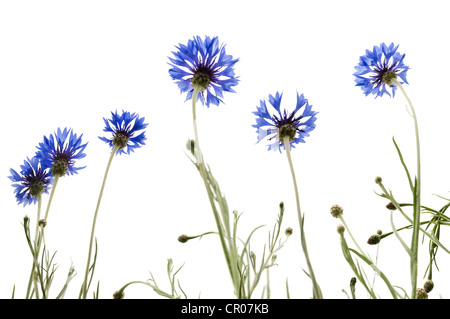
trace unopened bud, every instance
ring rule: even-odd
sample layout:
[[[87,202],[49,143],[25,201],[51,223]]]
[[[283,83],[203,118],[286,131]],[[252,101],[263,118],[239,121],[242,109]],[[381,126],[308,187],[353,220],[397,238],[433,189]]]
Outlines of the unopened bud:
[[[272,257],[272,264],[275,263],[276,259],[277,259],[277,255],[275,253]]]
[[[428,299],[428,294],[425,290],[424,288],[418,288],[416,292],[416,298],[419,299]]]
[[[293,231],[294,230],[290,227],[288,227],[287,229],[286,227],[285,234],[287,236],[288,236],[292,235]]]
[[[382,182],[382,178],[378,176],[375,178],[375,182],[378,184]]]
[[[386,206],[387,209],[392,210],[396,210],[396,209],[395,205],[391,202],[389,202]]]
[[[424,284],[424,289],[428,294],[434,287],[434,282],[431,280],[427,280]]]
[[[374,235],[373,235],[368,239],[367,243],[370,245],[374,245],[378,244],[381,240],[381,239],[380,235],[376,234]]]
[[[345,231],[345,227],[341,224],[340,223],[337,227],[337,232],[342,235]]]
[[[122,290],[118,290],[120,291],[115,291],[113,295],[113,299],[124,299],[124,291]]]
[[[38,223],[39,227],[44,227],[48,224],[47,223],[45,219],[40,219]]]
[[[186,147],[194,156],[195,154],[195,141],[190,139],[188,139],[186,143]]]
[[[252,265],[255,266],[256,262],[256,256],[254,252],[252,250],[250,253],[250,260]]]
[[[333,205],[330,210],[330,212],[333,217],[337,218],[341,215],[343,214],[343,208],[341,206],[337,205]]]
[[[178,241],[182,243],[186,243],[189,239],[189,237],[187,235],[183,234],[184,235],[180,235],[178,238]]]

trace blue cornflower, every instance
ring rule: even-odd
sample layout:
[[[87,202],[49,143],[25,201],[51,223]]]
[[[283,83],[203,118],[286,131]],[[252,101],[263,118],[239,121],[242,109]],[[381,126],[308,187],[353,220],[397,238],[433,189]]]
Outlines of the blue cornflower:
[[[124,110],[120,116],[116,111],[115,113],[111,112],[113,118],[109,119],[103,118],[105,125],[104,131],[113,133],[113,137],[109,139],[105,137],[98,137],[103,141],[109,144],[111,148],[118,147],[118,154],[134,152],[135,149],[145,145],[144,140],[146,140],[145,131],[135,136],[135,133],[144,129],[147,127],[148,123],[144,123],[145,117],[140,118],[138,114],[125,111]],[[127,148],[126,152],[122,149]],[[111,128],[110,122],[112,126]]]
[[[212,38],[206,36],[204,41],[197,35],[185,45],[179,44],[177,52],[173,52],[174,58],[168,57],[173,64],[169,63],[172,67],[169,71],[170,76],[175,80],[182,93],[187,92],[186,101],[192,98],[195,86],[202,93],[197,96],[208,108],[210,104],[219,105],[223,97],[223,91],[231,92],[235,92],[232,87],[238,85],[238,77],[235,76],[234,69],[234,65],[240,59],[235,59],[230,55],[226,54],[224,44],[219,45],[219,40],[217,36]]]
[[[315,127],[316,116],[317,112],[312,111],[312,107],[304,96],[297,93],[297,103],[295,109],[288,115],[286,108],[282,113],[280,109],[282,94],[277,92],[275,96],[269,95],[269,102],[278,114],[270,115],[267,108],[265,100],[261,100],[256,112],[252,112],[257,116],[256,125],[251,125],[257,129],[258,137],[258,143],[266,137],[268,137],[268,141],[276,140],[268,145],[268,150],[279,150],[281,153],[281,146],[285,149],[284,141],[285,137],[289,138],[291,148],[294,148],[296,144],[305,142],[304,138],[308,136]]]
[[[406,74],[409,69],[403,62],[405,54],[402,55],[397,51],[398,45],[396,47],[392,42],[388,47],[385,43],[381,43],[380,46],[374,46],[373,51],[366,50],[366,54],[360,57],[360,62],[355,68],[357,71],[352,75],[356,76],[356,86],[360,86],[366,96],[370,94],[370,93],[376,95],[375,98],[384,94],[391,96],[386,87],[389,86],[392,90],[392,97],[395,96],[396,85],[392,84],[392,79],[400,78],[405,82],[399,82],[402,84],[407,83]]]
[[[82,144],[82,134],[78,136],[74,134],[72,129],[64,128],[62,131],[59,127],[55,133],[50,135],[48,139],[45,135],[44,137],[44,141],[39,144],[36,155],[40,160],[44,168],[51,168],[51,171],[54,177],[60,177],[65,175],[66,173],[72,175],[77,174],[77,171],[86,167],[75,167],[75,161],[83,158],[87,155],[83,152],[88,143]]]
[[[23,206],[36,203],[39,196],[44,193],[48,193],[48,189],[53,181],[53,177],[49,169],[43,168],[39,159],[36,156],[31,159],[27,158],[24,162],[24,164],[20,166],[21,171],[18,174],[14,169],[10,169],[11,176],[7,176],[13,183],[12,185],[15,189],[15,194],[18,204],[23,204]]]

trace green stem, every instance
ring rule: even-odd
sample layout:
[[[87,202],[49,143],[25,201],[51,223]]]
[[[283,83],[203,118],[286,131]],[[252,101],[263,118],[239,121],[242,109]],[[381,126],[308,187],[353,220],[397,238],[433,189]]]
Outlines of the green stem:
[[[92,251],[92,247],[94,239],[94,237],[96,222],[101,201],[106,181],[111,164],[114,157],[119,147],[115,146],[112,151],[108,161],[100,191],[93,220],[91,234],[90,238],[89,249],[85,273],[84,281],[82,287],[82,299],[86,299],[88,287],[88,276],[89,270]]]
[[[202,153],[200,149],[199,142],[197,126],[196,106],[196,102],[199,92],[198,88],[195,88],[192,97],[192,105],[193,125],[195,138],[194,151],[195,157],[196,155],[197,164],[203,163]]]
[[[365,255],[365,254],[356,241],[353,236],[342,215],[342,214],[338,216],[340,220],[344,226],[353,242],[361,253],[361,254]]]
[[[47,222],[47,220],[50,208],[53,198],[55,190],[57,186],[59,180],[59,176],[55,176],[54,179],[47,206],[45,214],[44,221]],[[40,238],[34,240],[39,242],[37,242],[37,247],[35,252],[36,256],[36,259],[39,255],[41,246],[43,237],[44,237],[44,231],[45,227],[42,227],[41,234]],[[36,235],[39,228],[38,226],[39,224],[40,216],[38,216],[38,223],[37,228]],[[34,271],[35,267],[33,265],[33,269],[32,276],[34,276]],[[39,198],[38,201],[40,200]]]
[[[380,275],[387,284],[392,293],[394,290],[392,286],[384,276],[380,269],[377,266],[371,259],[368,255],[365,254],[354,238],[342,215],[339,215],[339,218],[346,230],[349,234],[352,240],[356,246],[359,251],[359,253],[354,250],[351,250],[358,254],[357,255],[361,257],[362,256],[366,262],[370,265],[375,272],[376,274]],[[394,292],[392,297],[396,298],[396,294]],[[343,235],[341,235],[342,237],[343,239]],[[348,247],[347,245],[346,243],[346,247]]]
[[[411,248],[412,255],[411,256],[411,275],[412,289],[411,298],[414,299],[416,298],[417,281],[418,261],[419,232],[420,224],[420,209],[421,201],[420,203],[421,189],[421,172],[420,149],[420,145],[418,127],[417,117],[413,106],[410,100],[403,87],[396,78],[391,81],[401,90],[409,105],[412,115],[414,122],[416,145],[417,167],[417,183],[415,188],[414,201],[413,229]]]
[[[33,264],[32,273],[30,278],[32,278],[34,285],[36,299],[40,299],[39,294],[37,283],[37,277],[36,273],[38,272],[38,264],[37,260],[38,256],[37,247],[39,228],[39,223],[41,211],[42,201],[41,195],[40,194],[37,198],[38,208],[37,214],[37,218],[35,234],[35,241],[34,239],[35,246],[33,260]]]
[[[264,270],[270,271],[269,270],[269,263],[271,260],[273,255],[282,248],[288,239],[287,237],[277,248],[272,250],[261,265],[259,270],[256,274],[255,272],[255,277],[249,290],[247,298],[250,299],[253,293],[259,282],[261,276]],[[269,285],[267,285],[267,289],[269,289]]]
[[[45,215],[44,220],[47,221],[48,216],[51,204],[53,199],[54,193],[58,183],[60,177],[59,176],[55,176],[54,179],[51,191],[49,196],[49,200],[47,206]]]
[[[387,192],[387,191],[382,182],[378,183],[383,192],[384,197],[388,199],[393,203],[396,208],[408,222],[412,225],[413,225],[413,220],[406,215],[403,211],[401,207],[396,201],[392,195],[391,193]],[[446,247],[442,245],[438,239],[432,234],[429,233],[425,230],[420,227],[422,223],[421,221],[419,224],[419,231],[420,231],[432,241],[437,245],[440,247],[449,254],[450,254],[450,252]]]
[[[197,162],[197,166],[205,185],[218,230],[221,243],[228,267],[235,290],[235,294],[239,296],[240,284],[239,273],[237,267],[237,259],[235,255],[235,248],[232,243],[229,225],[224,225],[218,212],[214,200],[214,195],[208,182],[207,174],[205,164],[203,160],[203,156],[200,148],[197,127],[196,106],[196,102],[199,92],[199,88],[195,88],[192,97],[192,104],[193,124],[195,137],[194,152]],[[221,205],[222,215],[224,214],[223,209],[224,211],[223,203],[218,203]],[[228,247],[224,238],[228,238],[229,247]]]
[[[283,141],[285,147],[288,160],[290,168],[294,186],[296,200],[298,217],[300,229],[300,233],[301,243],[309,271],[309,275],[312,281],[313,285],[313,297],[316,299],[321,299],[323,298],[321,290],[319,285],[316,280],[314,273],[309,256],[307,248],[306,240],[304,232],[304,220],[301,212],[299,196],[298,190],[297,183],[291,157],[290,148],[290,142],[288,137],[285,137]]]

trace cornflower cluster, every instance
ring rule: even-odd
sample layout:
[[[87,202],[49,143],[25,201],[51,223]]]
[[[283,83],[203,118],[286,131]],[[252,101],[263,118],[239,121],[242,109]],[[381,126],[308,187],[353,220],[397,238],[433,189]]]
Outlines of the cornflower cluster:
[[[277,254],[294,232],[299,234],[301,251],[307,266],[306,274],[311,282],[313,299],[324,298],[309,252],[304,228],[320,226],[306,224],[300,202],[300,195],[292,157],[292,150],[305,142],[315,128],[318,114],[303,93],[298,93],[292,107],[281,107],[283,93],[268,94],[268,99],[261,99],[253,112],[256,122],[252,126],[256,131],[256,143],[267,142],[268,151],[284,151],[291,174],[293,191],[295,197],[298,228],[287,227],[283,233],[282,224],[285,214],[292,214],[292,210],[280,201],[278,216],[273,229],[269,232],[263,255],[259,262],[250,244],[253,233],[263,226],[256,226],[245,240],[238,237],[237,226],[242,214],[230,210],[225,195],[204,159],[200,146],[197,125],[196,105],[198,101],[207,106],[224,104],[224,92],[235,93],[234,87],[241,81],[235,73],[235,66],[239,60],[226,52],[226,45],[220,42],[217,36],[195,36],[184,44],[178,44],[169,59],[169,75],[192,106],[194,139],[189,139],[187,145],[189,156],[203,183],[208,197],[217,231],[205,232],[199,235],[182,235],[177,238],[180,243],[185,244],[194,239],[213,234],[218,235],[236,298],[248,299],[252,297],[263,273],[276,266]],[[432,274],[437,248],[450,252],[439,240],[440,225],[450,225],[450,219],[445,216],[445,210],[450,207],[450,203],[439,210],[434,210],[421,205],[421,158],[417,116],[403,85],[408,84],[407,73],[410,68],[404,63],[405,55],[398,52],[399,45],[380,43],[360,57],[354,73],[356,86],[361,88],[366,97],[371,93],[375,98],[387,95],[394,98],[397,88],[401,91],[408,103],[410,113],[414,121],[416,153],[416,177],[412,178],[398,146],[394,139],[395,146],[407,176],[412,196],[411,203],[400,203],[384,185],[381,176],[374,179],[381,191],[379,195],[389,201],[386,207],[391,215],[392,233],[383,233],[380,229],[368,238],[367,244],[378,247],[388,236],[393,235],[398,239],[410,260],[411,289],[409,294],[403,289],[399,290],[358,243],[344,218],[344,209],[338,205],[333,205],[329,213],[341,222],[337,227],[343,256],[355,275],[350,281],[351,294],[354,299],[357,281],[363,286],[370,298],[378,297],[359,262],[368,264],[375,273],[380,276],[394,299],[401,298],[426,299],[434,286]],[[51,204],[59,179],[66,176],[76,175],[87,166],[78,165],[86,156],[85,150],[88,144],[83,142],[83,134],[79,135],[70,128],[59,128],[51,134],[42,138],[33,157],[26,158],[18,171],[10,168],[10,177],[17,203],[23,206],[37,204],[38,208],[34,241],[31,235],[29,218],[24,219],[25,234],[32,256],[32,268],[25,298],[48,298],[54,272],[43,266],[44,254],[41,250]],[[120,114],[117,110],[108,118],[103,118],[105,136],[97,137],[109,146],[110,152],[93,217],[85,271],[78,298],[87,298],[96,265],[97,247],[95,243],[95,229],[108,174],[115,155],[129,155],[145,145],[148,123],[136,113],[123,110]],[[160,288],[153,277],[147,281],[132,281],[114,293],[114,299],[124,299],[124,289],[134,283],[144,283],[160,295],[169,298],[180,298],[181,294],[175,288],[175,276],[181,268],[174,272],[172,259],[169,259],[167,267],[171,288],[170,293]],[[430,259],[427,270],[427,280],[422,287],[418,287],[418,265],[419,237],[421,233],[430,240]],[[401,214],[408,223],[407,227],[395,228],[393,221],[393,213]],[[408,245],[400,234],[403,229],[412,229],[411,241]],[[41,219],[42,196],[49,193],[45,216]],[[66,283],[58,297],[63,296],[68,283],[75,276],[72,268]],[[428,222],[421,220],[422,210],[434,215]],[[413,207],[412,218],[405,213],[405,207]],[[349,236],[356,249],[350,248],[345,236]],[[98,288],[93,297],[98,297]]]

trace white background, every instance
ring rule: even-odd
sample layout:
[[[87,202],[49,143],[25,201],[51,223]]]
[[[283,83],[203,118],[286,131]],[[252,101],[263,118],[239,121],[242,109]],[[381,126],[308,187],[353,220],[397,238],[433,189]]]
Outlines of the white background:
[[[114,291],[131,280],[148,280],[151,270],[161,288],[169,290],[166,272],[167,258],[173,258],[175,268],[185,264],[178,277],[189,298],[234,298],[233,291],[218,237],[211,235],[182,245],[176,239],[181,234],[195,235],[216,229],[212,213],[199,175],[184,153],[186,140],[193,137],[191,106],[168,75],[168,57],[179,43],[185,43],[195,35],[218,35],[230,54],[241,59],[234,68],[241,80],[234,93],[225,93],[224,104],[210,107],[198,106],[198,128],[203,153],[227,197],[230,209],[242,213],[238,236],[245,239],[254,227],[265,224],[255,235],[252,248],[259,258],[277,216],[279,202],[284,201],[286,209],[283,228],[292,227],[295,232],[278,255],[278,266],[270,270],[272,298],[286,298],[285,283],[288,277],[291,298],[311,298],[311,284],[301,269],[307,267],[301,252],[292,180],[285,154],[267,152],[265,144],[256,144],[253,112],[261,100],[278,91],[283,92],[282,108],[293,109],[297,91],[304,94],[318,114],[317,126],[305,143],[293,150],[293,160],[298,180],[308,246],[313,266],[325,298],[346,298],[344,292],[353,274],[342,256],[336,226],[340,223],[328,213],[334,203],[343,206],[346,221],[359,243],[374,258],[378,248],[364,244],[378,229],[391,231],[386,201],[375,194],[378,189],[373,179],[379,174],[400,202],[411,202],[408,184],[392,142],[394,135],[411,171],[415,175],[415,157],[413,121],[406,111],[406,102],[400,91],[394,99],[365,97],[361,89],[354,86],[354,67],[366,50],[382,42],[400,44],[399,52],[406,53],[405,64],[410,66],[406,88],[418,115],[422,150],[423,204],[438,209],[447,202],[433,195],[448,196],[450,178],[448,140],[450,135],[448,89],[449,20],[444,1],[172,1],[0,1],[0,105],[2,110],[0,172],[0,213],[2,224],[0,234],[0,298],[10,298],[15,284],[17,299],[25,296],[31,262],[21,223],[25,215],[30,216],[34,230],[37,206],[17,206],[8,175],[10,167],[18,170],[26,157],[33,155],[39,142],[59,127],[71,127],[87,141],[86,156],[78,165],[88,166],[76,176],[63,177],[58,184],[46,227],[46,243],[59,266],[51,296],[56,297],[72,261],[78,273],[69,286],[65,298],[77,298],[84,273],[93,214],[110,149],[97,137],[103,134],[103,117],[109,117],[111,111],[124,109],[144,116],[149,124],[146,145],[129,156],[117,156],[112,163],[95,231],[100,249],[94,282],[100,281],[100,298],[111,298]],[[397,240],[391,236],[381,242],[378,263],[392,283],[410,291],[409,260]],[[438,259],[441,272],[434,272],[435,288],[429,298],[450,297],[448,256],[440,249]],[[127,298],[159,298],[149,287],[134,285],[125,290]],[[419,286],[427,264],[428,240],[420,248]],[[391,297],[378,277],[374,289],[383,297]],[[450,247],[448,229],[443,228],[442,242]],[[368,296],[359,284],[356,291],[360,299]],[[395,214],[396,226],[404,226],[406,220]],[[411,232],[405,231],[401,234],[409,244]],[[369,278],[374,278],[370,268],[364,267]],[[260,288],[266,283],[263,275]]]

